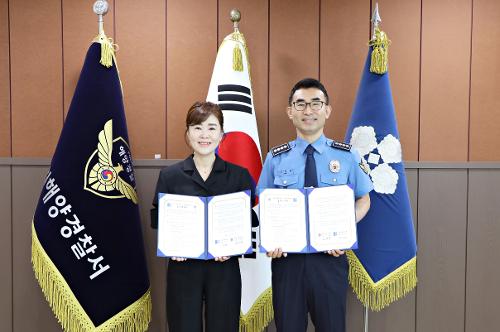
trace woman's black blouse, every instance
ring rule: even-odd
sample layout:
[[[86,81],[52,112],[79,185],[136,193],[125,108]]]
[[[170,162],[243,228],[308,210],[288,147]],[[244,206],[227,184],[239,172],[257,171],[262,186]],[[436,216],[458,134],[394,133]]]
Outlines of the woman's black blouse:
[[[164,193],[207,197],[237,192],[247,190],[251,190],[251,196],[252,206],[255,202],[255,185],[247,169],[241,167],[225,161],[216,155],[212,171],[205,182],[196,169],[192,155],[182,161],[162,169],[159,176],[153,201],[153,208],[151,211],[151,228],[157,228],[158,224],[158,193]],[[252,215],[252,227],[258,226],[258,220],[254,212]]]

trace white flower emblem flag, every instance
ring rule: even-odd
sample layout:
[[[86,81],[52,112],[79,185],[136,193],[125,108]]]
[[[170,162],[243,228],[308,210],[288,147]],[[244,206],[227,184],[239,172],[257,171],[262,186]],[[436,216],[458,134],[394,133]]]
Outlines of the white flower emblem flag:
[[[379,310],[411,291],[416,286],[416,243],[414,227],[412,221],[412,211],[407,188],[404,166],[389,78],[389,73],[377,74],[370,71],[372,54],[374,45],[372,40],[370,47],[349,125],[344,138],[359,152],[361,158],[359,165],[369,174],[375,188],[370,193],[370,209],[364,218],[357,224],[358,242],[358,249],[347,252],[350,267],[349,276],[350,284],[362,303],[373,310]],[[382,51],[387,52],[387,44],[379,44],[375,57]]]

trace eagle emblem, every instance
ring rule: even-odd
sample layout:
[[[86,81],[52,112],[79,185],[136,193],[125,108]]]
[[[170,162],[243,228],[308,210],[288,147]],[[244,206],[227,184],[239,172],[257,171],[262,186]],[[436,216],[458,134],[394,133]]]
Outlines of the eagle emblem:
[[[85,171],[85,182],[84,189],[106,198],[121,198],[126,197],[136,204],[138,203],[137,193],[134,187],[121,176],[120,172],[127,177],[134,183],[133,173],[130,155],[126,142],[120,137],[113,140],[112,134],[113,130],[112,120],[108,120],[98,135],[98,143],[97,148],[88,160]],[[119,155],[123,164],[118,163],[113,166],[113,145],[117,143],[121,146]],[[130,164],[124,169],[124,164]],[[94,165],[89,170],[90,164]]]

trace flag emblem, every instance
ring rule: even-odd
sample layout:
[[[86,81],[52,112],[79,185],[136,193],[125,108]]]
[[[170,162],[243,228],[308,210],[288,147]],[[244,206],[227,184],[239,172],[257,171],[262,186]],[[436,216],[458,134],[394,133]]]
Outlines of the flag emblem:
[[[112,135],[112,119],[106,122],[103,130],[101,130],[98,136],[98,144],[97,149],[93,152],[88,161],[86,166],[85,173],[84,189],[92,192],[95,194],[105,198],[121,198],[126,197],[137,205],[137,194],[135,190],[135,182],[128,144],[121,136],[113,140]],[[113,148],[113,147],[118,146],[118,151],[113,159]],[[119,159],[117,165],[113,166],[114,159]],[[93,165],[92,169],[88,170],[91,164]],[[120,173],[124,174],[123,178]]]
[[[398,139],[391,134],[386,135],[380,142],[377,143],[375,129],[371,126],[357,126],[352,132],[350,141],[353,147],[360,153],[362,160],[360,166],[371,178],[374,185],[374,190],[381,194],[394,194],[396,190],[399,178],[398,174],[390,164],[395,163],[402,163],[402,158],[401,145]]]

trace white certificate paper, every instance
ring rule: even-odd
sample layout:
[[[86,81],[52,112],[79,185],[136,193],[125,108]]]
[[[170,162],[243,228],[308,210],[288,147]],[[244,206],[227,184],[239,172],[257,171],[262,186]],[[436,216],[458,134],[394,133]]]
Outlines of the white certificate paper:
[[[244,192],[237,192],[237,193],[215,196],[211,198],[208,204],[208,252],[210,256],[217,257],[228,256],[245,253],[252,246],[251,233],[251,204],[250,197]]]
[[[266,189],[259,195],[259,213],[260,217],[259,221],[260,231],[260,245],[263,251],[271,251],[277,248],[282,248],[284,252],[302,252],[307,246],[306,212],[305,211],[306,201],[304,193],[299,190],[285,189]]]
[[[167,194],[159,194],[159,207],[158,244],[157,255],[163,257],[178,257],[200,259],[210,259],[215,257],[241,255],[252,251],[251,228],[251,203],[249,191],[209,197],[203,197]]]
[[[353,248],[357,243],[355,215],[355,203],[353,190],[346,185],[316,188],[310,192],[308,197],[309,207],[309,223],[310,245],[314,251],[324,251],[334,249],[342,249]]]
[[[259,197],[260,231],[260,245],[261,251],[270,251],[280,247],[284,252],[297,253],[308,253],[321,252],[333,249],[352,249],[357,248],[357,240],[355,216],[355,202],[353,190],[346,185],[306,189],[266,189],[261,192]]]
[[[197,258],[203,255],[205,251],[205,204],[199,197],[169,194],[163,194],[159,200],[158,251],[158,256]]]

